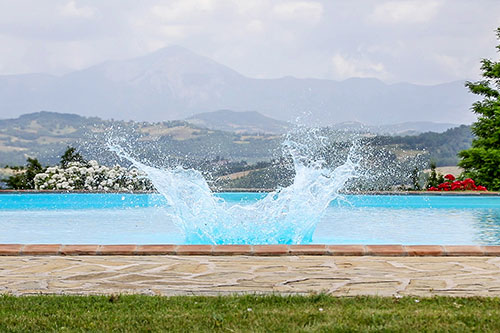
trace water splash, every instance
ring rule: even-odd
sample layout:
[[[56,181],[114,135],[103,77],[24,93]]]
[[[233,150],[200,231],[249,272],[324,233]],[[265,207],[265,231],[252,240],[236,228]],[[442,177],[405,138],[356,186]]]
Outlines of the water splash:
[[[356,145],[352,146],[344,163],[333,169],[326,168],[324,160],[316,156],[318,144],[311,145],[311,137],[321,144],[322,137],[309,130],[305,132],[295,132],[295,138],[288,134],[283,144],[285,153],[291,157],[295,171],[295,176],[291,185],[272,192],[259,201],[248,204],[230,204],[214,195],[202,174],[197,170],[180,168],[162,169],[149,166],[133,158],[118,145],[109,145],[110,149],[120,157],[129,161],[136,167],[146,173],[156,189],[166,200],[168,205],[166,209],[176,225],[184,232],[186,243],[193,244],[301,244],[310,243],[316,226],[330,202],[339,196],[339,192],[348,180],[354,177],[360,161],[356,161]]]

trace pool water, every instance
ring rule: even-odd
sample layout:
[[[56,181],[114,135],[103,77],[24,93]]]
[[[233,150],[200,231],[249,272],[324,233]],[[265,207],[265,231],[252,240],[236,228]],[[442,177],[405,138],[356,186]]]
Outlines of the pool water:
[[[439,244],[446,245],[455,244],[500,245],[500,196],[468,196],[384,195],[345,195],[331,202],[313,234],[312,243],[337,244]],[[69,194],[0,194],[0,243],[22,243],[105,244],[123,244],[127,243],[142,244],[186,244],[185,237],[166,212],[166,203],[161,195],[155,194],[106,194],[73,193]],[[262,198],[267,194],[255,193],[218,193],[217,195],[230,204],[249,204]]]

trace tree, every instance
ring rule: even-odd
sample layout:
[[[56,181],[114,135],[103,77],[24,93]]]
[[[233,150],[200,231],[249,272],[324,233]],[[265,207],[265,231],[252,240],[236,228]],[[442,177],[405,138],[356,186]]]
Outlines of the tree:
[[[422,188],[420,184],[420,175],[421,173],[418,167],[415,167],[412,171],[410,176],[412,184],[412,190],[416,191],[420,191]]]
[[[62,156],[61,155],[60,165],[64,168],[66,168],[70,162],[78,162],[84,164],[88,163],[87,162],[79,152],[76,152],[76,148],[68,146],[66,150]]]
[[[26,167],[24,168],[19,167],[13,169],[17,172],[15,174],[3,180],[6,184],[8,188],[15,189],[34,189],[34,177],[39,173],[41,173],[45,170],[36,158],[28,158]]]
[[[459,153],[461,159],[458,165],[464,168],[464,177],[473,178],[476,182],[486,186],[489,190],[500,190],[500,83],[500,61],[494,61],[487,59],[483,59],[481,68],[482,72],[483,80],[475,82],[467,82],[466,85],[472,93],[482,96],[483,100],[474,103],[471,110],[478,115],[478,120],[472,125],[472,131],[476,137],[472,143],[472,147]],[[497,38],[500,42],[500,28],[496,30]],[[498,45],[496,50],[500,51],[500,45]]]

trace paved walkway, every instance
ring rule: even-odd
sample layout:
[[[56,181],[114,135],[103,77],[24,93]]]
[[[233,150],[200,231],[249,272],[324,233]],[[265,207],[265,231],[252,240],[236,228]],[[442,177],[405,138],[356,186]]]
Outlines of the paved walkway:
[[[301,293],[324,292],[336,295],[407,295],[500,296],[500,257],[378,257],[366,256],[350,257],[328,256],[294,256],[272,257],[246,256],[11,256],[0,257],[0,293],[8,293],[16,295],[45,294],[100,294],[127,293],[157,295],[212,295],[234,293]]]

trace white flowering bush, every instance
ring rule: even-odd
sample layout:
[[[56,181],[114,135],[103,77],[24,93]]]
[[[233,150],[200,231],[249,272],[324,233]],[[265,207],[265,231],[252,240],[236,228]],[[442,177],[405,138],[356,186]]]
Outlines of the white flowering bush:
[[[40,190],[78,190],[101,191],[144,191],[153,189],[151,182],[145,176],[145,174],[134,168],[130,169],[124,168],[118,165],[110,167],[100,165],[94,160],[87,163],[77,162],[69,162],[66,167],[58,166],[48,167],[44,172],[36,174],[34,178],[35,189]]]

